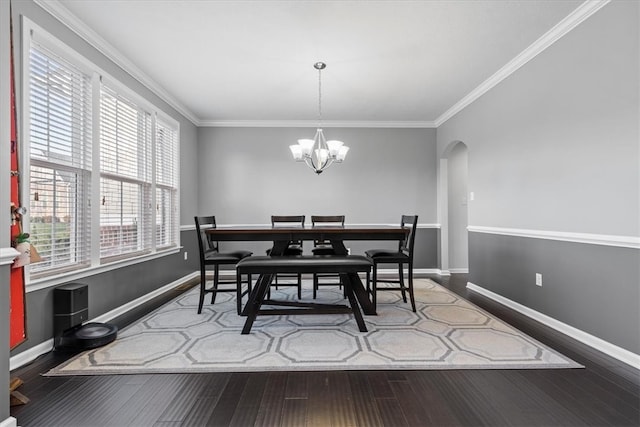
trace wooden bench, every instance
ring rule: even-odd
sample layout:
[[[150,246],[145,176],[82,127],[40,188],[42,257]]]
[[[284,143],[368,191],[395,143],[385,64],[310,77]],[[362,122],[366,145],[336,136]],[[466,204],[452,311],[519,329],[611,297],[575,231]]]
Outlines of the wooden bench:
[[[238,278],[243,274],[260,274],[258,282],[250,296],[243,312],[247,317],[241,334],[249,334],[252,325],[258,315],[323,314],[353,313],[361,333],[367,331],[357,299],[354,294],[352,285],[353,275],[363,272],[369,273],[373,264],[370,258],[357,255],[347,255],[345,256],[298,256],[292,257],[280,256],[276,257],[264,256],[254,256],[243,259],[236,264]],[[298,273],[302,274],[321,273],[336,273],[341,275],[344,287],[350,306],[296,301],[278,301],[264,298],[268,289],[273,277],[279,273]],[[262,305],[278,306],[287,308],[262,309]]]

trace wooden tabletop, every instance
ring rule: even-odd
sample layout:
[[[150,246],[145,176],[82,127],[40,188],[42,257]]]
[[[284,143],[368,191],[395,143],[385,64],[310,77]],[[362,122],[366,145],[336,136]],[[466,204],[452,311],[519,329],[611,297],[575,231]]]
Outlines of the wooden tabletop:
[[[214,236],[216,240],[225,241],[250,241],[299,240],[401,240],[409,233],[409,228],[405,227],[384,225],[326,226],[314,226],[302,227],[257,225],[255,226],[219,226],[215,228],[206,229],[205,232]]]

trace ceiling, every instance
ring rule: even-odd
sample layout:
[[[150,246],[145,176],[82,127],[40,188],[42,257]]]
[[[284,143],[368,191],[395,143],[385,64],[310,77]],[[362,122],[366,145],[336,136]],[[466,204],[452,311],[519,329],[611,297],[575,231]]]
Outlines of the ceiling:
[[[317,61],[327,62],[327,67],[322,73],[322,116],[325,123],[396,124],[422,126],[437,123],[444,113],[511,61],[583,3],[579,0],[554,1],[550,0],[346,1],[79,0],[59,0],[55,6],[75,22],[80,21],[87,31],[124,64],[132,64],[136,76],[163,93],[173,106],[199,125],[217,125],[316,122],[318,114],[318,73],[312,66]]]

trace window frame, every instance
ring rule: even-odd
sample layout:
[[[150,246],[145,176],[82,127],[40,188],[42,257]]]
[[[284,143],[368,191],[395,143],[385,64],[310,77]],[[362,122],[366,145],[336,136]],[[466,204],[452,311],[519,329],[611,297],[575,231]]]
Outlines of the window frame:
[[[87,226],[89,230],[89,265],[73,267],[66,272],[62,269],[50,272],[42,271],[32,277],[30,266],[25,266],[25,279],[28,292],[44,288],[88,276],[174,254],[180,251],[180,211],[179,206],[180,188],[179,184],[180,168],[179,160],[180,142],[180,123],[138,93],[107,73],[91,61],[80,54],[27,18],[22,16],[22,68],[21,77],[22,113],[20,158],[21,176],[20,190],[22,195],[22,203],[29,210],[23,219],[23,230],[28,233],[31,228],[30,215],[31,200],[30,177],[31,173],[30,128],[31,124],[30,59],[33,41],[41,45],[90,76],[91,106],[92,126],[89,139],[91,158],[88,175],[88,185],[90,196],[90,205],[87,209],[89,219]],[[104,174],[100,167],[100,112],[100,94],[103,83],[113,91],[134,103],[149,114],[151,135],[150,150],[146,166],[151,169],[149,192],[152,200],[148,210],[151,214],[151,230],[149,250],[112,257],[100,258],[100,181]],[[158,119],[175,132],[175,160],[173,168],[176,177],[175,192],[175,232],[172,236],[173,242],[163,246],[157,245],[155,229],[156,219],[155,199],[157,189],[166,187],[156,183],[155,171],[156,167],[156,136]]]

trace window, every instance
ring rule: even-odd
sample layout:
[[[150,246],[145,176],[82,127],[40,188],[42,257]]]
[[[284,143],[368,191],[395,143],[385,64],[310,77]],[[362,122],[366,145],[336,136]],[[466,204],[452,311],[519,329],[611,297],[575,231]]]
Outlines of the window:
[[[88,265],[90,260],[89,215],[88,203],[90,198],[91,148],[91,78],[76,67],[42,46],[34,43],[31,48],[29,61],[30,163],[29,177],[30,181],[30,239],[39,251],[44,261],[31,266],[32,274],[50,270],[56,271]]]
[[[150,114],[105,85],[101,85],[100,104],[100,254],[103,258],[139,252],[147,252],[152,249],[151,206],[151,121]]]
[[[30,279],[37,279],[98,266],[118,260],[133,258],[176,247],[179,241],[178,196],[178,157],[179,129],[176,122],[160,113],[157,109],[41,30],[27,19],[25,25],[26,52],[25,65],[25,129],[29,164],[28,187],[29,205],[25,226],[44,261],[29,266]]]
[[[178,154],[177,149],[178,133],[176,128],[162,120],[158,120],[156,124],[155,159],[156,195],[156,213],[155,236],[157,247],[166,247],[171,245],[175,240],[179,232],[178,213]]]

